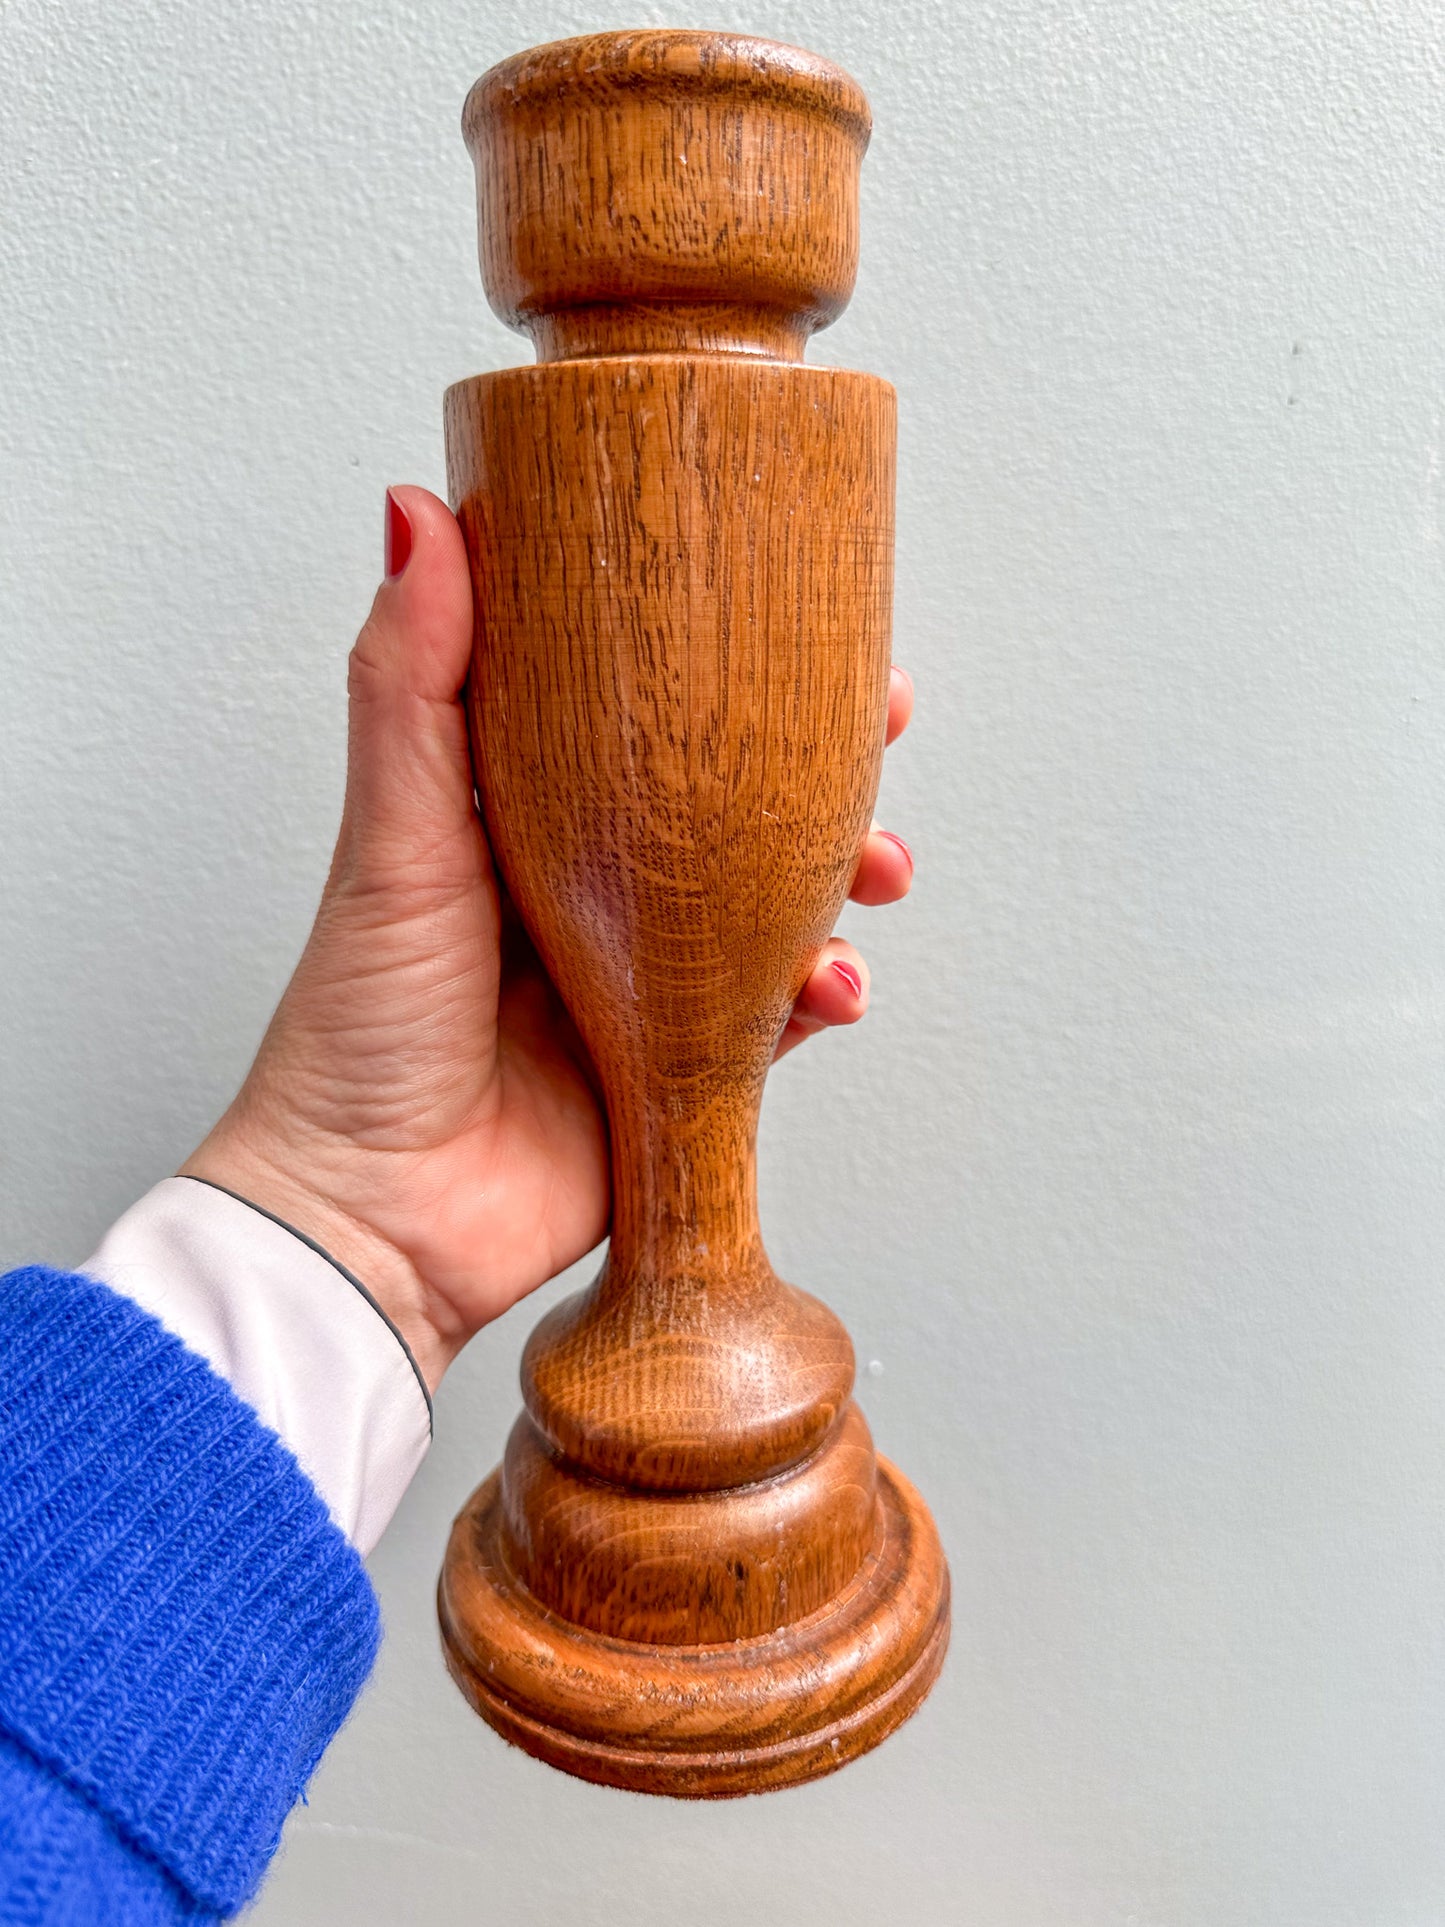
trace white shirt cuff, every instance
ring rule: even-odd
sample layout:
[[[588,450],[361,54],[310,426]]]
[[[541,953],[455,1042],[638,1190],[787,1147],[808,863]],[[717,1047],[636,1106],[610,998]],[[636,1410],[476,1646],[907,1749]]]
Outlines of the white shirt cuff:
[[[360,1283],[304,1236],[262,1210],[203,1180],[171,1177],[158,1184],[113,1225],[82,1270],[139,1304],[215,1369],[290,1448],[341,1528],[363,1556],[376,1545],[429,1446],[431,1433],[430,1395],[404,1342]]]

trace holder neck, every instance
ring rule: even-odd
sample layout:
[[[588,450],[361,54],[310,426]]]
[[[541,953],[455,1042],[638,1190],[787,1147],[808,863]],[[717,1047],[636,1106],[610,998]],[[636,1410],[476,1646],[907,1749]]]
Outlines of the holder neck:
[[[733,355],[800,362],[814,325],[806,318],[770,307],[739,308],[720,303],[593,303],[552,313],[525,316],[522,324],[533,342],[538,361],[545,363],[596,357],[643,354]]]
[[[726,1091],[716,1084],[707,1100],[681,1105],[654,1084],[641,1083],[628,1092],[610,1091],[608,1108],[612,1150],[613,1196],[609,1281],[612,1291],[632,1291],[642,1283],[690,1293],[750,1294],[776,1285],[763,1251],[758,1212],[756,1141],[763,1077],[761,1072]]]

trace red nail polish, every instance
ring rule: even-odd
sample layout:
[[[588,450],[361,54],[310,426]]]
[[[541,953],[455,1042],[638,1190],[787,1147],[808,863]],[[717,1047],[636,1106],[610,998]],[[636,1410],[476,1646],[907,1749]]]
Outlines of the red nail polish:
[[[877,833],[893,844],[901,851],[907,862],[910,876],[914,868],[914,859],[910,848],[904,840],[891,831],[881,830]]]
[[[854,998],[862,998],[862,982],[859,973],[850,965],[841,961],[834,961],[830,968],[842,979]]]
[[[411,553],[413,537],[411,524],[404,510],[389,488],[386,495],[385,536],[385,574],[388,581],[397,579],[406,567]]]

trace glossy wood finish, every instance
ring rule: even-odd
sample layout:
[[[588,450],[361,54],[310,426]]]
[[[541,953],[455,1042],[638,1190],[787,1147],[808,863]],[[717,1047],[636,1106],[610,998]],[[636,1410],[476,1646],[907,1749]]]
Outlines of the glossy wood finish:
[[[442,1579],[441,1603],[449,1668],[469,1700],[505,1738],[574,1775],[640,1791],[696,1798],[729,1797],[798,1783],[835,1770],[882,1740],[918,1706],[942,1665],[948,1637],[948,1578],[929,1516],[915,1491],[882,1461],[874,1539],[861,1569],[825,1610],[762,1637],[731,1644],[652,1646],[589,1635],[543,1607],[510,1570],[498,1517],[501,1474],[493,1474],[468,1503],[454,1526]]]
[[[522,55],[477,83],[464,117],[479,169],[483,269],[494,307],[534,336],[542,362],[458,384],[446,408],[450,484],[473,564],[478,625],[469,700],[479,795],[508,888],[598,1067],[612,1138],[614,1205],[610,1252],[597,1282],[545,1317],[526,1349],[521,1415],[500,1468],[457,1520],[439,1597],[448,1662],[465,1693],[507,1737],[572,1772],[650,1791],[718,1796],[815,1776],[877,1743],[927,1692],[947,1644],[947,1575],[931,1521],[911,1488],[878,1460],[852,1393],[853,1348],[831,1311],[772,1272],[758,1229],[754,1146],[763,1082],[778,1033],[845,899],[870,822],[885,736],[891,594],[894,399],[878,378],[801,364],[802,342],[847,300],[856,261],[856,176],[867,134],[866,104],[848,77],[811,55],[724,35],[650,33],[591,37]]]

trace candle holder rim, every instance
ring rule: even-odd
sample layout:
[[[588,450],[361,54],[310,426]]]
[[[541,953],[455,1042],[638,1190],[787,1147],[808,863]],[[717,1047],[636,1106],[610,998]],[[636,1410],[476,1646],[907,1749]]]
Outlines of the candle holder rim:
[[[584,87],[633,97],[651,87],[675,95],[681,86],[706,94],[733,93],[750,102],[771,98],[780,105],[831,118],[852,136],[861,157],[871,138],[872,117],[864,90],[845,69],[813,52],[763,37],[709,30],[656,28],[589,34],[546,43],[503,60],[482,74],[469,90],[462,112],[463,138],[470,149],[485,119],[500,111],[526,111],[530,106],[554,106],[567,89]]]

